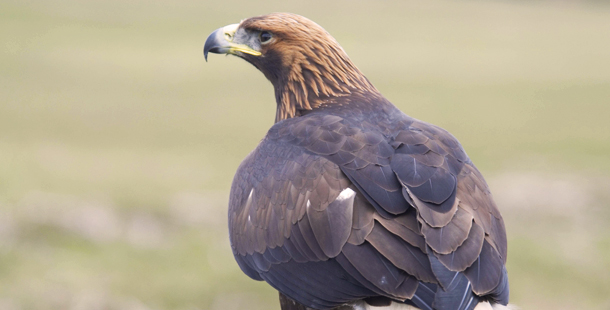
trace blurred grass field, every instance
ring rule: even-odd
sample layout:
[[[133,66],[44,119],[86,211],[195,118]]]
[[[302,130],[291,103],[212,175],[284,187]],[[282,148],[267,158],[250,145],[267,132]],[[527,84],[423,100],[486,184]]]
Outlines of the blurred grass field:
[[[610,5],[603,1],[335,1],[173,1],[5,1],[0,2],[0,310],[43,309],[160,309],[279,309],[276,293],[266,284],[253,281],[242,274],[231,255],[226,226],[228,190],[236,166],[258,143],[274,120],[275,106],[272,87],[256,69],[237,58],[212,55],[206,64],[201,53],[204,40],[215,29],[248,17],[276,11],[288,11],[306,16],[328,29],[377,88],[408,115],[440,125],[458,137],[479,169],[485,174],[504,215],[509,236],[509,270],[512,302],[524,309],[610,309]]]

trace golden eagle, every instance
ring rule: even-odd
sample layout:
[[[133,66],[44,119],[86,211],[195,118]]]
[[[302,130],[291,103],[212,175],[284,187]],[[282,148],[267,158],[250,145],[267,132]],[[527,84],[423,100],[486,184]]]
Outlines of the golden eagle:
[[[282,309],[363,309],[371,305],[403,308],[467,310],[506,306],[510,296],[506,269],[507,241],[503,220],[484,179],[455,137],[443,129],[405,115],[382,95],[352,62],[338,42],[320,26],[304,17],[287,13],[274,13],[247,19],[214,31],[205,42],[204,55],[209,53],[230,54],[240,57],[258,68],[274,86],[277,107],[276,121],[262,141],[240,164],[232,184],[229,205],[229,232],[234,257],[244,273],[256,280],[264,280],[279,291]]]

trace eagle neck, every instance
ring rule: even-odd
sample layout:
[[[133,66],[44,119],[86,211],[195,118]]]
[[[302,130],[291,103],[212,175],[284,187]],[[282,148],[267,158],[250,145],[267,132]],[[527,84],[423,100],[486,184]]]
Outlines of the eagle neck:
[[[321,106],[349,102],[349,100],[341,100],[341,98],[349,97],[355,94],[368,94],[377,97],[381,96],[377,90],[352,62],[341,48],[326,47],[326,51],[307,50],[297,54],[291,59],[284,60],[283,72],[270,79],[274,85],[277,106],[276,115],[276,122],[289,118],[301,116],[306,111],[312,110]]]

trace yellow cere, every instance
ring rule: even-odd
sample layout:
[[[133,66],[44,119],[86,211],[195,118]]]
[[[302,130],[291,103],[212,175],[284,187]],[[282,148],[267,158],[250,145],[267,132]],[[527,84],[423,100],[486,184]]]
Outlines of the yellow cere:
[[[247,54],[258,56],[262,55],[262,53],[253,49],[248,46],[244,44],[233,44],[232,42],[234,35],[238,28],[240,24],[231,24],[223,27],[223,32],[225,39],[229,42],[231,47],[228,53],[233,53],[237,51]]]

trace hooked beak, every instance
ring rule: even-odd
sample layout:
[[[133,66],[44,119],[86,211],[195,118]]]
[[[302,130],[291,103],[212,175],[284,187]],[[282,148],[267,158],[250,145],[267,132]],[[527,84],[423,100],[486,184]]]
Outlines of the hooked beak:
[[[234,43],[235,33],[237,31],[239,24],[232,24],[215,30],[207,39],[205,43],[203,52],[206,62],[208,53],[227,54],[239,55],[239,53],[249,54],[256,56],[260,56],[261,52],[255,50],[244,44],[240,44]]]

